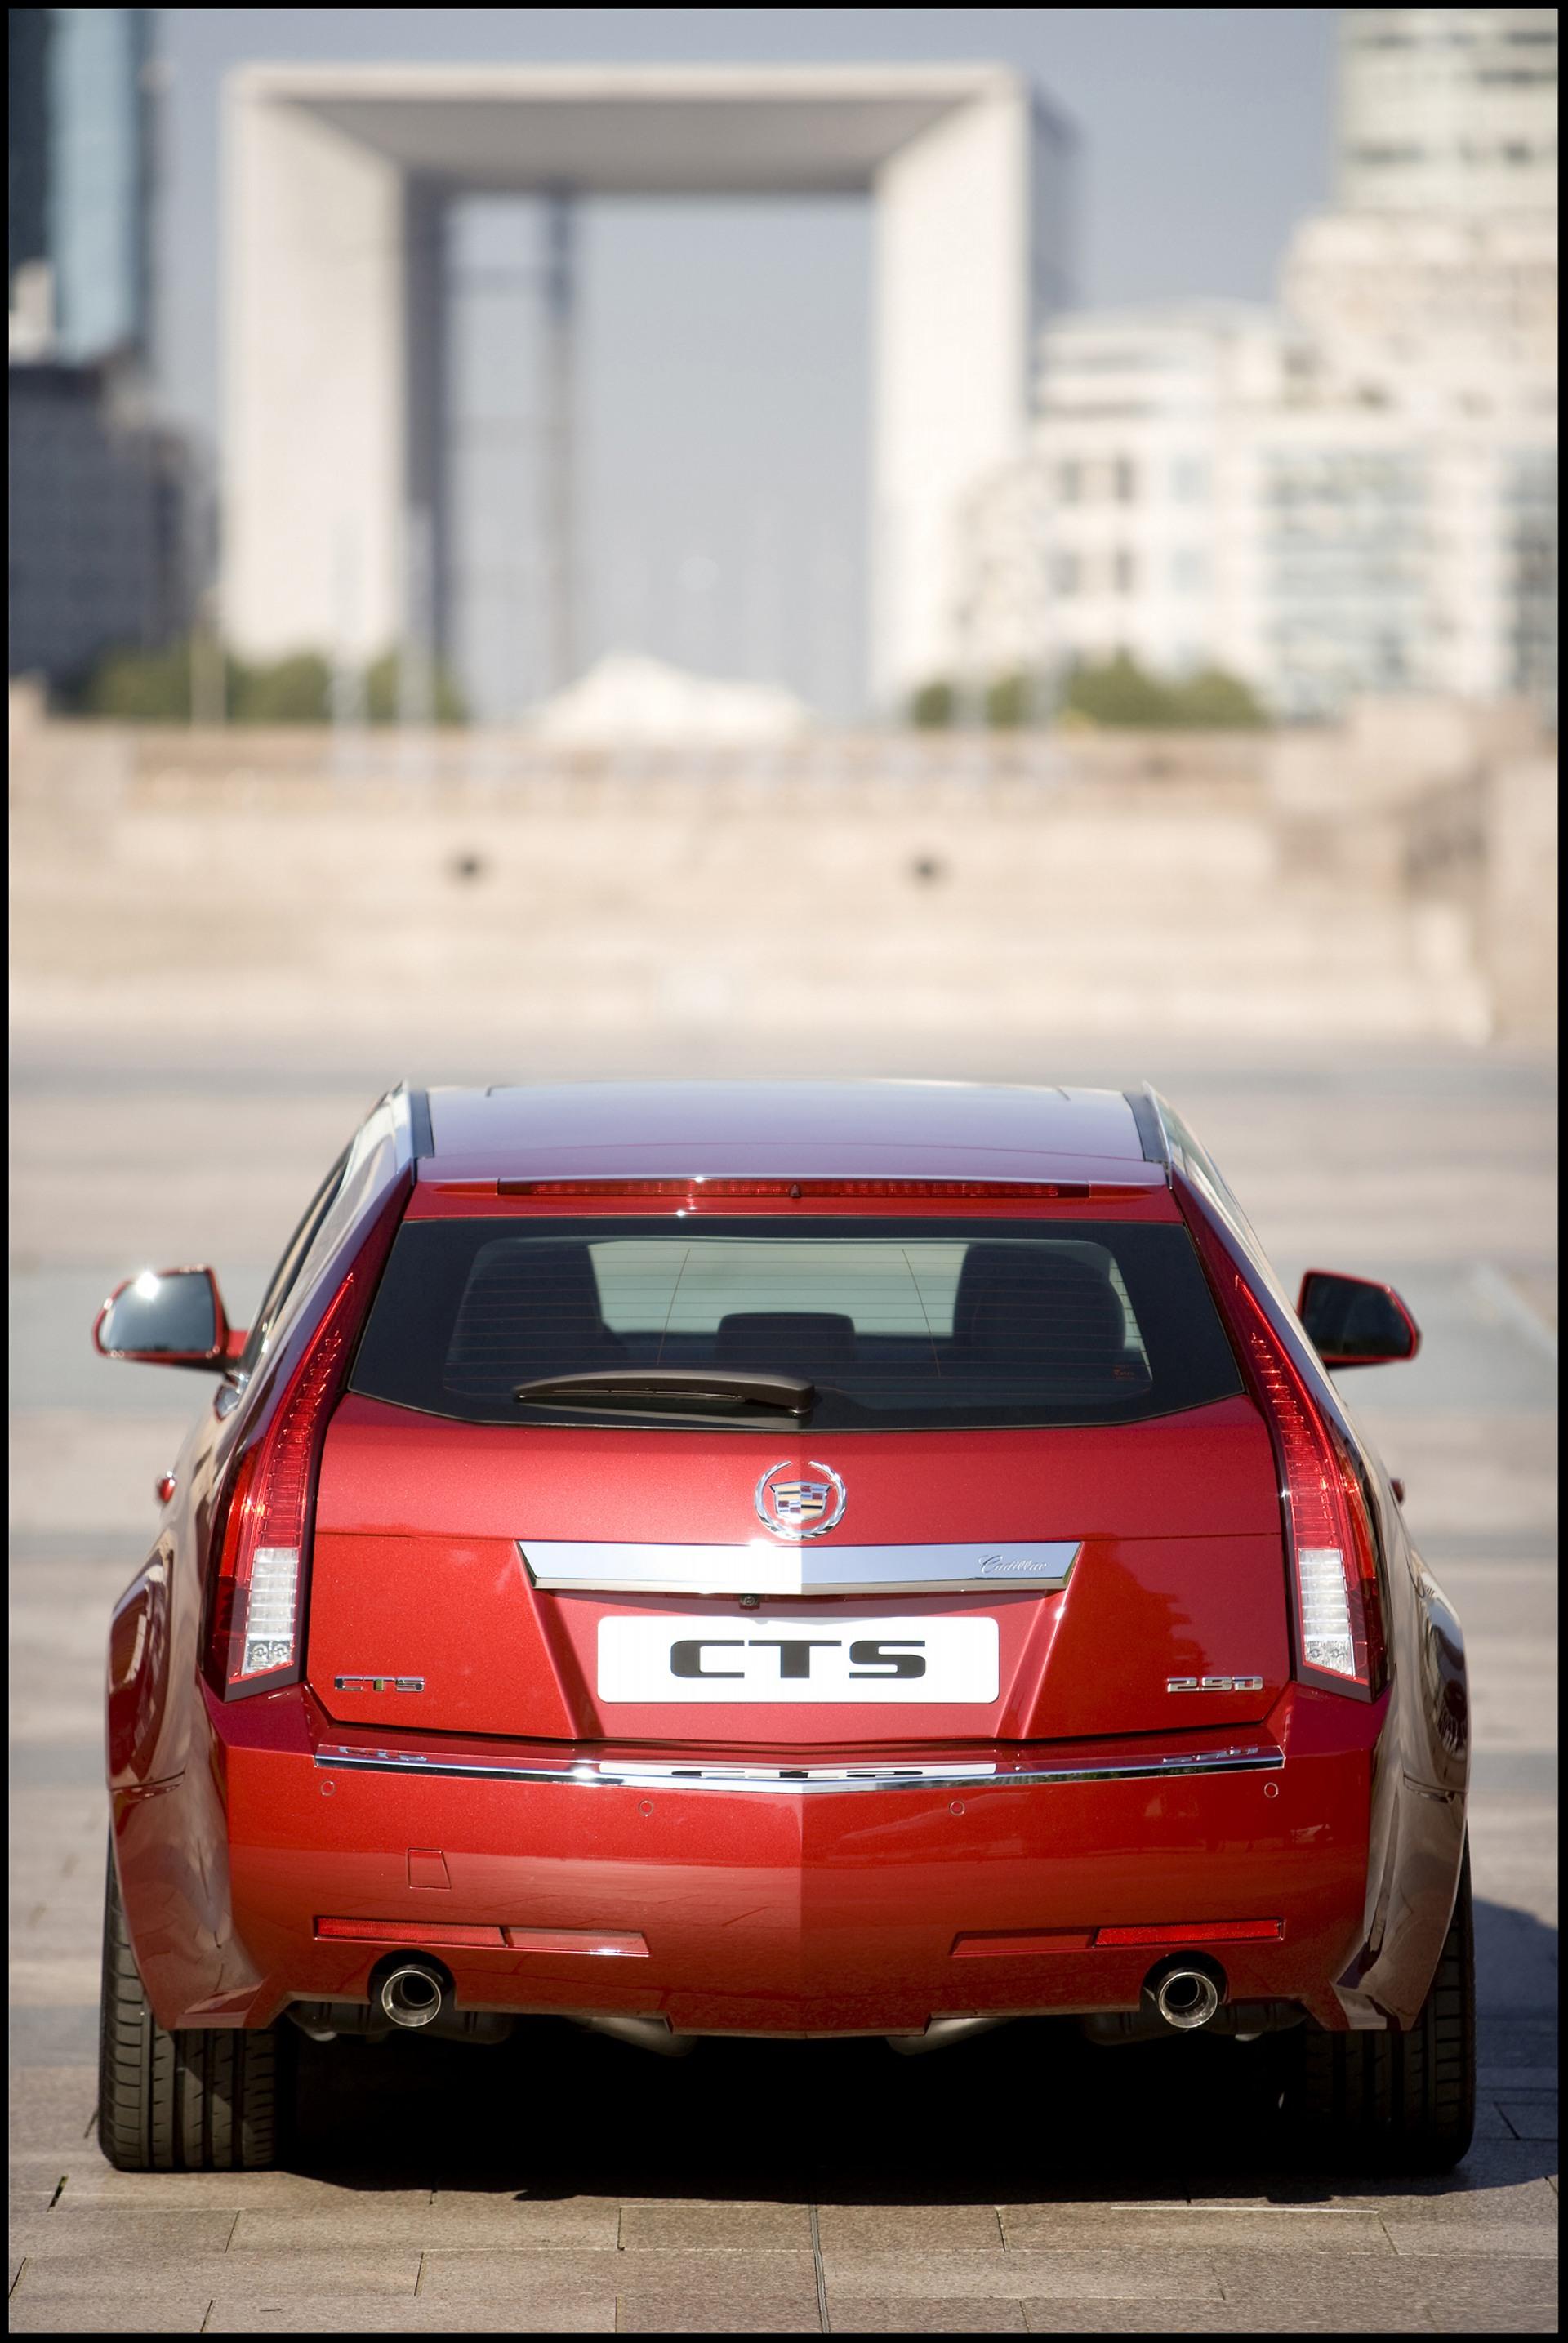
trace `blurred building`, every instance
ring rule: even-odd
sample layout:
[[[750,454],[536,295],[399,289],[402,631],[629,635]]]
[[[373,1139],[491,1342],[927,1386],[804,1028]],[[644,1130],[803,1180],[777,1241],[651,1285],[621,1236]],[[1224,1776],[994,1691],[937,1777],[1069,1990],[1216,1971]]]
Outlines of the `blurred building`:
[[[11,675],[40,676],[54,686],[81,683],[106,651],[156,649],[177,638],[188,624],[191,604],[190,551],[187,542],[187,458],[183,438],[152,422],[102,368],[39,361],[10,367],[8,400],[9,558],[8,665]]]
[[[1524,693],[1555,711],[1556,557],[1557,11],[1546,9],[1348,10],[1342,23],[1335,208],[1302,224],[1283,261],[1282,303],[1312,347],[1306,409],[1271,433],[1262,483],[1269,637],[1261,652],[1276,697],[1287,713],[1314,713],[1338,706],[1350,689],[1417,684],[1490,699]]]
[[[155,420],[146,388],[150,334],[154,87],[149,11],[144,9],[25,9],[10,11],[9,459],[9,668],[63,686],[78,682],[106,650],[157,648],[188,623],[193,581],[187,523],[187,454],[182,438]]]
[[[1284,257],[1280,291],[1285,311],[1312,337],[1327,385],[1349,400],[1394,407],[1428,423],[1458,417],[1496,421],[1500,432],[1554,411],[1557,326],[1557,14],[1553,10],[1347,11],[1342,35],[1336,206],[1300,226]]]
[[[1213,664],[1241,665],[1247,574],[1241,508],[1253,491],[1238,436],[1242,417],[1265,412],[1278,394],[1282,337],[1271,311],[1217,300],[1063,316],[1040,336],[1035,447],[1029,458],[983,482],[966,507],[967,592],[959,612],[958,666],[971,679],[1039,666],[1101,660],[1124,650],[1154,671],[1171,675]]]
[[[973,677],[1128,653],[1164,674],[1215,664],[1243,677],[1284,717],[1328,716],[1358,692],[1440,689],[1485,699],[1524,694],[1556,716],[1556,443],[1555,11],[1349,11],[1342,25],[1336,208],[1302,223],[1283,260],[1279,313],[1204,302],[1058,318],[1042,333],[1034,445],[1029,458],[981,480],[960,512],[963,587],[953,613],[953,664]]]
[[[1557,180],[1557,10],[1544,8],[1438,8],[1344,11],[1340,55],[1335,194],[1340,211],[1413,216],[1449,214],[1472,218],[1555,210]]]
[[[13,340],[15,336],[19,284],[24,302],[27,299],[29,270],[36,287],[38,272],[47,268],[46,186],[47,183],[47,73],[49,10],[11,9],[8,19],[8,277]],[[38,291],[32,291],[33,307],[38,307]]]
[[[146,357],[150,323],[152,152],[151,12],[145,9],[19,9],[9,12],[10,176],[9,279],[12,354],[80,365]]]
[[[246,65],[226,88],[225,612],[240,650],[266,658],[314,640],[360,660],[398,639],[451,655],[453,595],[448,219],[453,202],[474,194],[535,198],[548,217],[539,452],[545,617],[552,689],[573,675],[573,216],[580,196],[869,194],[876,211],[872,424],[872,693],[898,700],[941,655],[953,586],[950,509],[969,479],[1019,453],[1027,441],[1031,353],[1037,323],[1063,298],[1071,131],[1017,73],[991,65],[465,66]]]

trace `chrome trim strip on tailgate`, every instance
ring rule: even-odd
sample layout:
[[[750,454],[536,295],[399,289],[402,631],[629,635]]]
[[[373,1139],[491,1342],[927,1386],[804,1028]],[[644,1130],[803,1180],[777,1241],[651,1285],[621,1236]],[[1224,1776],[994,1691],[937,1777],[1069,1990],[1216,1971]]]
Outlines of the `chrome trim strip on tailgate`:
[[[1056,1592],[1064,1587],[1081,1548],[1080,1540],[994,1544],[982,1541],[936,1544],[836,1545],[809,1549],[760,1539],[735,1544],[705,1544],[547,1542],[517,1540],[518,1549],[536,1585],[548,1590],[732,1595],[779,1595],[914,1593],[967,1590]]]
[[[1278,1747],[1255,1745],[1141,1759],[1030,1764],[1028,1760],[940,1761],[931,1764],[777,1766],[577,1758],[528,1764],[428,1755],[409,1751],[321,1745],[313,1755],[317,1768],[569,1785],[799,1795],[961,1787],[970,1789],[1140,1780],[1282,1769],[1285,1760]]]

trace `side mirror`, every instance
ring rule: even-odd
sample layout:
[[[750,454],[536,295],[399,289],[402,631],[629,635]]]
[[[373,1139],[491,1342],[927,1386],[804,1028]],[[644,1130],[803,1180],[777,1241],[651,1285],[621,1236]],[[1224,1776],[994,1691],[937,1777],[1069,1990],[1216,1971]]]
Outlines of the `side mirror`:
[[[1414,1358],[1420,1347],[1420,1329],[1410,1312],[1392,1285],[1320,1271],[1309,1271],[1302,1279],[1297,1312],[1324,1366],[1338,1368]]]
[[[105,1303],[93,1328],[94,1347],[106,1357],[218,1371],[240,1354],[246,1339],[243,1330],[230,1330],[215,1272],[209,1267],[147,1272],[122,1282]]]

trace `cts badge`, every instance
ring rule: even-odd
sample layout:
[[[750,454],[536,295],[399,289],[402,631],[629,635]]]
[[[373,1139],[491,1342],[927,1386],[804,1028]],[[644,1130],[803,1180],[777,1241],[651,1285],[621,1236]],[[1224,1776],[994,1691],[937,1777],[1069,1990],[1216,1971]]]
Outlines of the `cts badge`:
[[[822,1613],[808,1617],[683,1615],[668,1614],[602,1616],[598,1631],[598,1691],[604,1703],[920,1703],[990,1704],[999,1695],[999,1629],[994,1617],[858,1616]]]
[[[764,1527],[779,1538],[793,1541],[823,1535],[841,1520],[847,1504],[847,1492],[841,1477],[829,1466],[812,1461],[808,1471],[821,1479],[782,1477],[790,1472],[787,1460],[769,1467],[758,1483],[754,1497],[755,1510]]]

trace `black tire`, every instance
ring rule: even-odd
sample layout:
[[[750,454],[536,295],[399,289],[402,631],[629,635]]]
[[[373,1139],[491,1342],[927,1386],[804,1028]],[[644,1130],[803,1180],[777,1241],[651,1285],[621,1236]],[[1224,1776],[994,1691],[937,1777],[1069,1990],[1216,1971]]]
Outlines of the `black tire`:
[[[1333,2033],[1309,2023],[1290,2037],[1292,2071],[1282,2104],[1306,2134],[1306,2143],[1340,2163],[1412,2173],[1441,2173],[1451,2168],[1467,2153],[1473,2134],[1475,2094],[1474,1958],[1470,1862],[1466,1845],[1452,1920],[1431,1988],[1414,2027],[1408,2031]]]
[[[126,1932],[111,1845],[107,1867],[101,1998],[98,2127],[101,2150],[114,2167],[126,2170],[251,2169],[269,2167],[278,2154],[288,2046],[280,2030],[186,2029],[170,2032],[158,2026],[147,2000]]]

